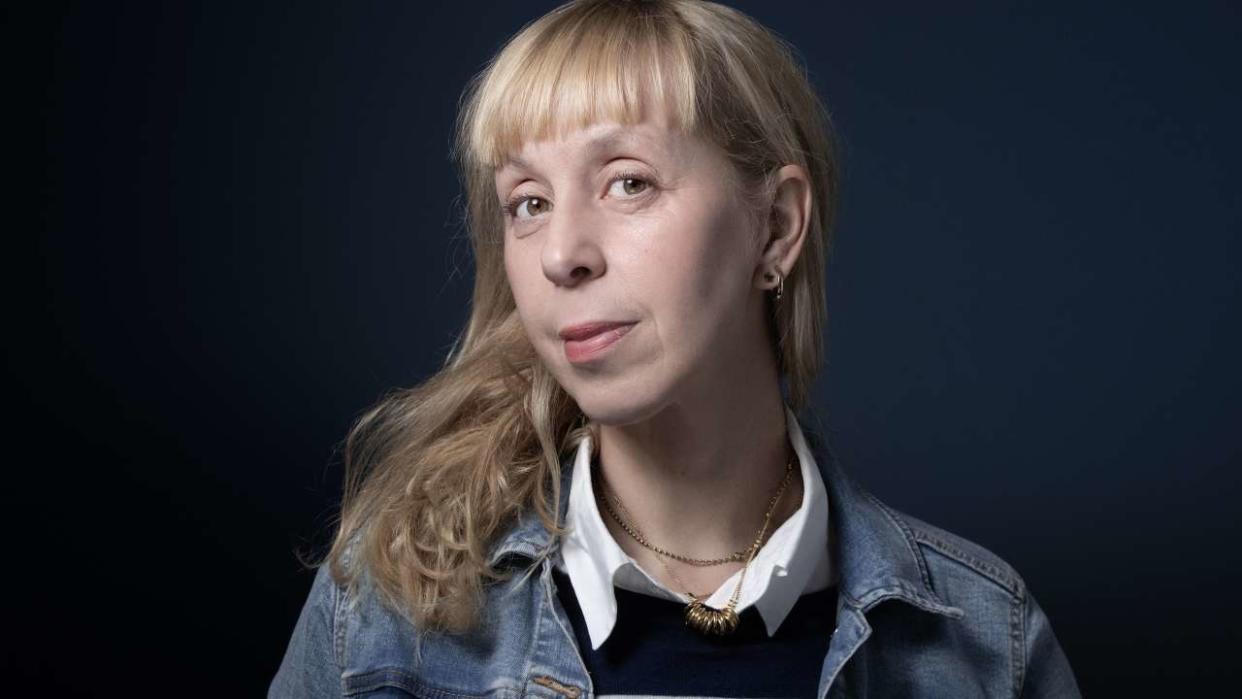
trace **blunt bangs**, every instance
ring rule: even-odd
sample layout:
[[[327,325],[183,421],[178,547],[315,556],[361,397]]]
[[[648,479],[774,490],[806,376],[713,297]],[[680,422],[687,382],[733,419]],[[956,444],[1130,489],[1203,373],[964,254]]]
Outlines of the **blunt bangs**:
[[[496,169],[528,142],[561,137],[577,129],[605,121],[631,125],[662,113],[671,127],[690,132],[696,127],[697,62],[685,27],[675,15],[626,16],[634,11],[620,6],[599,5],[597,11],[573,17],[556,12],[526,27],[496,59],[484,82],[478,86],[477,101],[467,121],[467,158],[474,166]]]

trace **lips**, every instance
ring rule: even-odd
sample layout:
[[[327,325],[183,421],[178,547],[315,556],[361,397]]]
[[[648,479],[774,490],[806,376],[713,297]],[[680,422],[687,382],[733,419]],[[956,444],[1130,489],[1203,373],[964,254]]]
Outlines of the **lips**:
[[[564,349],[567,360],[573,363],[582,363],[599,358],[629,332],[635,322],[603,321],[596,321],[573,326],[562,329],[558,335],[564,340]]]
[[[632,322],[618,321],[593,321],[564,328],[558,333],[563,340],[582,341],[606,331],[633,324]]]

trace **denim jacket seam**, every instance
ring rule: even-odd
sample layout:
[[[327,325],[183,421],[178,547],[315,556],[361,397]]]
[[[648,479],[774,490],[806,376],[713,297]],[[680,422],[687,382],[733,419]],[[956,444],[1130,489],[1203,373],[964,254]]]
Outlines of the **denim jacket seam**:
[[[1020,697],[1025,677],[1026,662],[1025,651],[1025,585],[1019,576],[1008,574],[998,566],[980,559],[925,531],[916,530],[916,538],[942,555],[965,566],[980,576],[998,585],[1008,594],[1010,602],[1009,616],[1011,676],[1015,699]]]
[[[383,678],[398,676],[403,682],[400,688],[417,692],[419,696],[423,696],[429,699],[481,699],[485,697],[515,697],[521,693],[511,688],[507,687],[481,695],[448,689],[427,682],[416,674],[397,667],[381,667],[352,677],[356,680],[363,678],[368,678],[373,675]],[[370,684],[350,689],[350,694],[385,686],[393,686],[381,680],[378,684]]]
[[[1006,591],[1012,597],[1020,597],[1024,588],[1024,584],[1018,577],[1008,574],[1001,568],[991,563],[984,561],[929,533],[921,530],[915,530],[915,536],[916,540],[930,547],[945,556],[966,566],[979,575],[989,579]]]
[[[496,567],[503,563],[506,559],[514,557],[530,559],[535,559],[540,548],[537,542],[522,538],[506,542],[494,552],[490,558],[489,565]]]
[[[515,525],[514,529],[501,536],[500,542],[488,557],[488,564],[494,567],[504,563],[505,559],[516,557],[536,561],[552,553],[559,544],[556,537],[547,534],[546,530],[541,530],[533,533],[527,533],[519,530],[520,525]]]
[[[1025,615],[1026,595],[1014,596],[1011,606],[1011,655],[1013,659],[1013,682],[1015,699],[1020,699],[1024,684],[1027,664],[1025,639],[1026,635]]]
[[[331,596],[333,608],[332,622],[333,655],[343,697],[345,690],[345,663],[348,621],[346,616],[354,601],[346,599],[352,590],[356,595],[356,581],[351,582],[350,586],[343,589],[331,574],[331,568],[328,576],[331,584]],[[360,538],[356,535],[342,550],[340,561],[341,566],[347,569],[351,566],[355,550]]]
[[[534,637],[529,645],[526,655],[523,661],[523,674],[519,681],[525,683],[527,677],[532,675],[534,660],[537,651],[544,640],[542,626],[546,621],[545,614],[555,615],[550,607],[551,603],[543,579],[544,572],[542,563],[537,562],[532,564],[532,574],[534,566],[540,566],[538,582],[533,581],[534,575],[528,575],[523,585],[536,585],[538,589],[539,604],[535,614],[535,622]]]
[[[915,562],[926,590],[934,594],[925,560],[917,544],[917,540],[913,532],[903,519],[871,493],[864,491],[864,496],[883,512],[893,525],[897,527],[903,534],[903,540]]]
[[[335,580],[331,580],[332,585],[331,596],[333,609],[332,618],[333,657],[341,684],[342,694],[344,689],[344,673],[342,673],[345,641],[345,631],[346,625],[344,617],[344,606],[342,602],[341,590]]]
[[[838,594],[844,604],[860,614],[864,614],[867,612],[862,607],[862,602],[851,595],[849,591],[842,585],[839,589]]]
[[[898,599],[924,611],[949,615],[958,619],[961,615],[960,611],[945,604],[942,600],[919,591],[900,578],[895,578],[871,588],[863,594],[856,597],[843,590],[839,592],[846,604],[861,612],[867,612],[881,602],[890,599]]]

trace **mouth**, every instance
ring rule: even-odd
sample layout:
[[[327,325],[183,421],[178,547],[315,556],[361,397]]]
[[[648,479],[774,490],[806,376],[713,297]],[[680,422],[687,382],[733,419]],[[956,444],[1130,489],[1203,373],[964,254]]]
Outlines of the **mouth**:
[[[559,333],[564,342],[564,352],[567,360],[573,364],[581,364],[593,361],[602,357],[613,347],[632,329],[636,322],[624,322],[608,321],[606,322],[593,322],[566,328]]]

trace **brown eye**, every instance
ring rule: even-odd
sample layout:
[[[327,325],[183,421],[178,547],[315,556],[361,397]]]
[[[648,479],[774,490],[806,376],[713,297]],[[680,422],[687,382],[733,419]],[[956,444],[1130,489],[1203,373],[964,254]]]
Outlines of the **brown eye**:
[[[548,210],[549,206],[547,201],[538,197],[525,197],[512,206],[512,211],[511,215],[519,219],[527,219],[544,213]]]
[[[623,176],[613,180],[610,192],[623,198],[636,196],[650,187],[650,184],[645,180],[637,177],[627,176]]]

